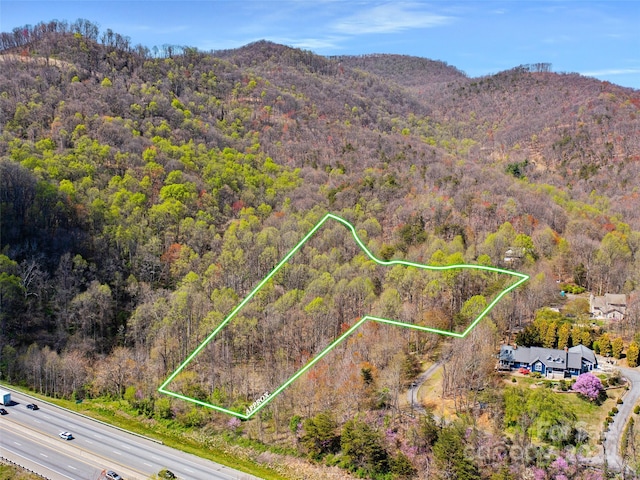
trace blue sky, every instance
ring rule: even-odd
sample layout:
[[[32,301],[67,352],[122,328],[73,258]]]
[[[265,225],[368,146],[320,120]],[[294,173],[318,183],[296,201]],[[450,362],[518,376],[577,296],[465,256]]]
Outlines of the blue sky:
[[[555,72],[576,72],[640,90],[640,0],[471,1],[433,1],[279,0],[257,1],[208,0],[176,1],[172,0],[110,1],[101,0],[63,1],[0,0],[0,30],[9,31],[15,27],[55,19],[72,21],[78,18],[84,18],[131,38],[133,43],[151,47],[166,44],[195,46],[202,50],[235,48],[257,40],[264,39],[310,50],[323,55],[381,53],[407,54],[445,61],[474,77],[498,72],[521,64],[541,62],[551,63]]]

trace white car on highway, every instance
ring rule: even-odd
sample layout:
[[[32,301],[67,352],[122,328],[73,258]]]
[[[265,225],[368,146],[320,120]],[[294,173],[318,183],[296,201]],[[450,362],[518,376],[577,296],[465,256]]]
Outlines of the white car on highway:
[[[74,438],[72,434],[66,431],[59,433],[59,437],[66,440],[71,440]]]

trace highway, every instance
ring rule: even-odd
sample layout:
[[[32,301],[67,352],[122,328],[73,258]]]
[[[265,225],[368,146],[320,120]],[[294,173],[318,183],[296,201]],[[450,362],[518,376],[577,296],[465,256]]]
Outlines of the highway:
[[[198,480],[252,480],[258,478],[165,446],[139,436],[100,423],[66,410],[11,391],[13,404],[5,407],[9,415],[0,416],[0,454],[20,464],[28,463],[28,468],[52,480],[97,480],[103,470],[114,470],[127,480],[145,480],[163,468],[168,468],[181,479]],[[57,435],[63,431],[71,432],[75,438],[71,440],[63,440]],[[41,408],[35,412],[26,408],[27,403],[36,403]]]
[[[0,451],[3,456],[33,471],[38,472],[54,480],[79,479],[89,479],[94,480],[100,477],[101,470],[90,464],[84,462],[57,449],[39,443],[38,438],[21,429],[17,429],[8,422],[0,422]]]

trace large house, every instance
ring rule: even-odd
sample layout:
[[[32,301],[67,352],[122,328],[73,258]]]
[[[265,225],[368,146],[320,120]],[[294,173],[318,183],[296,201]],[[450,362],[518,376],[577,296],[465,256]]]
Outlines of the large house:
[[[499,357],[499,368],[508,370],[524,368],[532,372],[537,372],[546,376],[561,376],[565,377],[574,376],[589,372],[598,367],[597,359],[593,351],[582,345],[563,350],[538,347],[521,347],[514,345],[501,345]]]
[[[604,318],[609,319],[622,320],[626,312],[627,302],[625,294],[608,294],[608,293],[603,296],[598,296],[590,295],[590,311],[593,318]]]

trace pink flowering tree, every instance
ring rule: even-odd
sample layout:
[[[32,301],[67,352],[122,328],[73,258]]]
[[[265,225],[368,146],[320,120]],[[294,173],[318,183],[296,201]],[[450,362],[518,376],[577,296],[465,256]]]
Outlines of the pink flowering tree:
[[[579,376],[571,389],[586,397],[592,401],[597,401],[600,397],[604,390],[602,383],[598,377],[590,373],[584,373]]]

